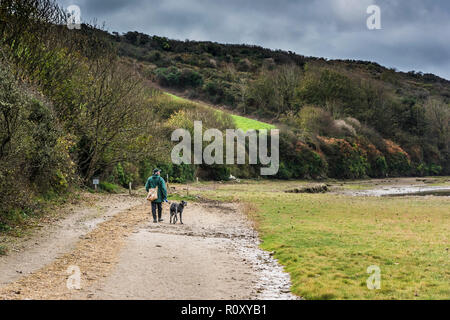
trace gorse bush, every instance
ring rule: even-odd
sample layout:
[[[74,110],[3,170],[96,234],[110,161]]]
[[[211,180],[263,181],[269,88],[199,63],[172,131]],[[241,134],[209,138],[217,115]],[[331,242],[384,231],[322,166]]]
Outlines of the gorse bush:
[[[359,148],[356,144],[352,144],[343,139],[329,138],[320,137],[321,144],[320,147],[326,156],[329,163],[328,176],[336,178],[344,178],[348,179],[363,178],[367,176],[370,167],[365,152]]]
[[[314,179],[326,177],[328,165],[325,159],[317,152],[293,133],[283,128],[280,133],[280,168],[276,178],[285,179],[297,179],[301,178]]]

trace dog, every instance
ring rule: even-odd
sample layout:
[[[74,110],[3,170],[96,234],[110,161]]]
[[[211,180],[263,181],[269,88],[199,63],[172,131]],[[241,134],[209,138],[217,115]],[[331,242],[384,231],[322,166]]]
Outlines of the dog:
[[[180,217],[180,224],[183,224],[182,219],[182,214],[184,209],[187,205],[187,202],[183,201],[180,204],[176,203],[172,203],[170,207],[170,223],[176,224],[177,220],[178,222],[178,215],[177,217],[178,213]]]

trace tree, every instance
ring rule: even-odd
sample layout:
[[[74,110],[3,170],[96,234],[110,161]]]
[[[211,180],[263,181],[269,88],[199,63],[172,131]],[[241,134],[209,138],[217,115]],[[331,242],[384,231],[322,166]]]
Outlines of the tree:
[[[446,104],[439,100],[434,98],[429,98],[425,104],[425,116],[427,123],[427,137],[430,141],[435,140],[439,149],[444,152],[448,153],[450,148],[450,105]]]

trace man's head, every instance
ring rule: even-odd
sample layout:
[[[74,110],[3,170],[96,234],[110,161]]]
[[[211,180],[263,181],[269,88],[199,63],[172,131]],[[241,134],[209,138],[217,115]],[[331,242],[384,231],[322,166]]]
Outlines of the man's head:
[[[160,175],[161,171],[160,169],[156,168],[153,170],[153,174],[156,175]]]

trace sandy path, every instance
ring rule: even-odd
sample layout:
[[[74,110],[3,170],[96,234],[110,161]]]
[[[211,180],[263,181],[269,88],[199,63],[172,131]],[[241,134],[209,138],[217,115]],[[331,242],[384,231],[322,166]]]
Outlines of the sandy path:
[[[0,256],[0,287],[10,283],[20,278],[24,275],[30,274],[40,269],[51,262],[59,256],[74,249],[76,244],[80,238],[90,232],[100,223],[110,219],[120,212],[142,203],[142,199],[135,197],[130,197],[127,195],[93,195],[87,193],[83,195],[83,205],[70,205],[63,208],[56,219],[52,219],[39,230],[36,230],[32,236],[25,239],[20,239],[16,242],[10,244],[10,253],[6,256]]]
[[[236,204],[205,203],[199,204],[190,203],[184,213],[184,225],[168,225],[168,208],[164,208],[165,222],[158,224],[150,223],[148,206],[140,198],[140,206],[129,208],[137,204],[135,200],[129,202],[124,197],[123,201],[129,209],[115,214],[103,222],[95,224],[95,228],[83,236],[62,255],[56,257],[38,270],[17,279],[10,278],[9,284],[0,289],[0,298],[11,299],[266,299],[294,299],[289,292],[290,278],[269,255],[258,248],[258,237],[248,221]],[[78,266],[81,272],[81,290],[69,290],[66,286],[69,266]],[[1,269],[17,266],[7,260],[15,261],[19,260],[5,258]],[[12,268],[8,272],[15,273]]]

